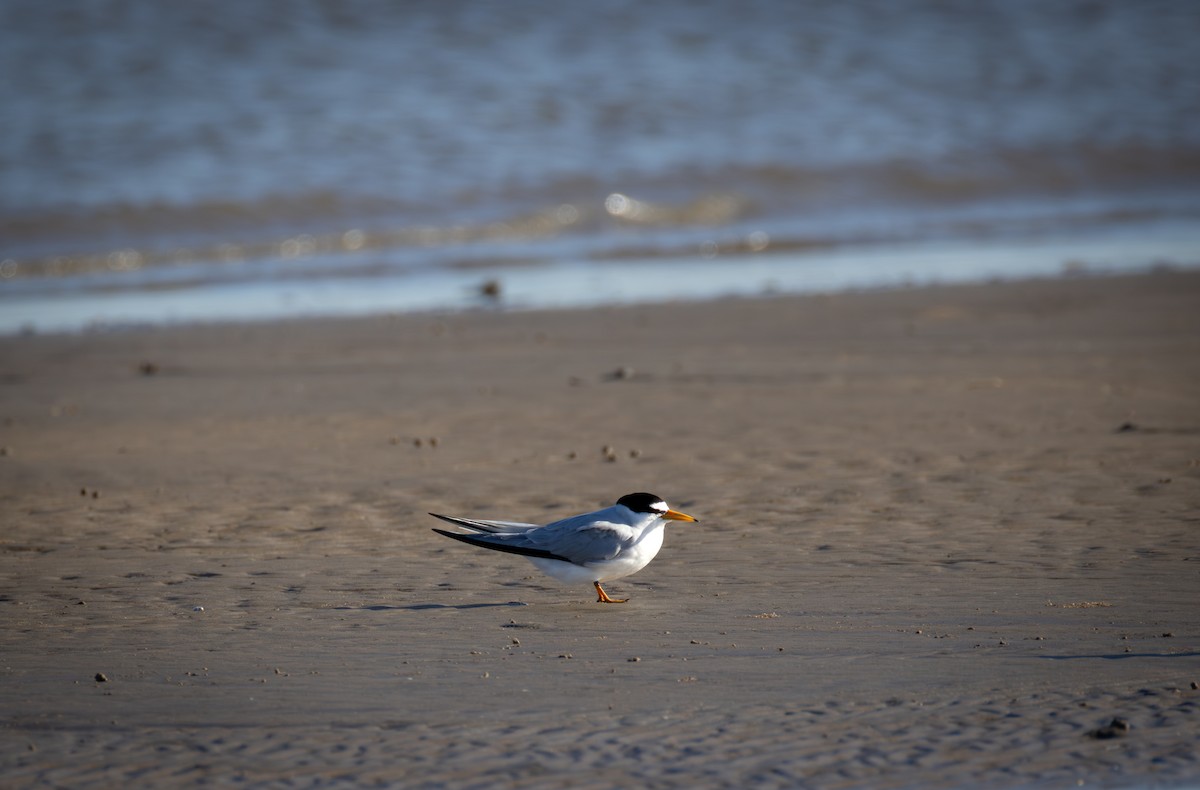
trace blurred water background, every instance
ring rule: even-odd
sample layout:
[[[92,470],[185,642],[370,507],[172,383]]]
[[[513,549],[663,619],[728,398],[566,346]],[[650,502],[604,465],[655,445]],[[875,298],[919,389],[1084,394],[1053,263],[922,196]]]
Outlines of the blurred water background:
[[[1190,0],[739,0],[732,2],[358,2],[354,0],[255,0],[157,3],[138,0],[0,0],[0,332],[162,322],[499,306],[562,306],[1042,275],[1200,264],[1200,3]]]

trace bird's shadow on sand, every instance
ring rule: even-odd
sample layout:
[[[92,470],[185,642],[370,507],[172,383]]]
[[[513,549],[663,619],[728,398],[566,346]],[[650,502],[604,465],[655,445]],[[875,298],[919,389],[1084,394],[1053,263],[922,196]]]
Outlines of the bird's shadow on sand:
[[[380,611],[413,611],[436,610],[464,610],[501,607],[521,607],[529,605],[518,601],[511,601],[502,603],[441,604],[437,603],[424,603],[401,606],[383,605],[370,605],[358,607],[343,606],[333,608],[337,610]]]

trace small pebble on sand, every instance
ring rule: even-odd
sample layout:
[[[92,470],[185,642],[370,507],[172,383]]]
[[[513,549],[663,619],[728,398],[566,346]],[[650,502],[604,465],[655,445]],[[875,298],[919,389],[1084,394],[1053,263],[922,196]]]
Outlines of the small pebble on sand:
[[[1115,716],[1110,723],[1088,733],[1089,736],[1096,739],[1109,739],[1119,737],[1128,733],[1131,729],[1131,724],[1126,720]]]

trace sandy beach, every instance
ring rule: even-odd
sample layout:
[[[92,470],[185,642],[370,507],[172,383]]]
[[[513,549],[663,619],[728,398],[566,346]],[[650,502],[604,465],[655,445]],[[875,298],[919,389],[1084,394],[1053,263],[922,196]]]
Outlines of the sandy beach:
[[[165,328],[0,339],[0,784],[5,787],[330,786],[477,787],[1167,787],[1200,785],[1200,273],[1165,273],[561,312],[497,313]],[[520,558],[480,551],[436,535],[428,512],[541,522],[596,508],[643,489],[701,520],[671,526],[661,555],[640,574],[605,585],[624,605],[596,605],[591,587],[561,587]]]

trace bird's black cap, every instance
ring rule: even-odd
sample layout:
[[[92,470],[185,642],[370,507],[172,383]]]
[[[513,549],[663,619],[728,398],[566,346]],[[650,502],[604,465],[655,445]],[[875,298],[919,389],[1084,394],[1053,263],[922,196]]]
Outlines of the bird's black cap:
[[[617,503],[626,507],[633,512],[642,513],[664,513],[669,509],[662,498],[650,493],[640,492],[626,495],[620,498]]]

